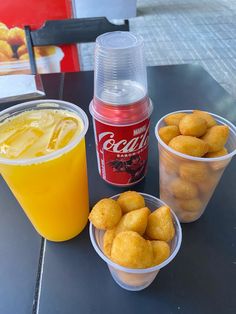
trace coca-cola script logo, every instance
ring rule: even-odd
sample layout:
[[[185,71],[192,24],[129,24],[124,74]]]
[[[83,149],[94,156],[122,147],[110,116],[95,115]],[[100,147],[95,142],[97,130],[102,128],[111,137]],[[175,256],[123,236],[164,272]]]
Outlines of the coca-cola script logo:
[[[114,132],[103,132],[99,134],[98,139],[99,143],[99,147],[103,150],[110,151],[116,153],[131,153],[139,150],[147,146],[148,142],[148,140],[149,124],[144,133],[138,136],[134,137],[130,140],[122,139],[116,142]]]

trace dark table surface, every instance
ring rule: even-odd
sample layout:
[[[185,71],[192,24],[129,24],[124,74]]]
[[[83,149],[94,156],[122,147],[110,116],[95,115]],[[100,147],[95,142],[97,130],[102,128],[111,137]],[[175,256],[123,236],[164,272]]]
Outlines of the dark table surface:
[[[180,251],[174,260],[158,274],[153,283],[145,290],[138,292],[129,292],[122,289],[114,282],[106,265],[95,252],[90,242],[87,228],[77,237],[67,242],[57,243],[45,241],[36,233],[4,182],[0,181],[0,314],[26,314],[30,313],[45,314],[96,314],[165,313],[202,314],[219,313],[230,314],[236,312],[236,195],[235,191],[236,171],[236,160],[233,160],[226,170],[203,216],[196,223],[182,224],[183,232],[183,241]],[[148,78],[149,94],[154,104],[154,110],[151,121],[150,152],[147,177],[133,189],[158,196],[159,192],[158,184],[159,178],[157,145],[154,134],[154,126],[159,118],[169,112],[182,109],[204,109],[222,116],[236,124],[236,103],[212,77],[201,67],[190,65],[148,67]],[[90,207],[101,198],[115,194],[124,190],[109,185],[100,178],[97,171],[92,125],[88,110],[88,106],[93,94],[93,72],[42,75],[43,82],[47,98],[61,99],[75,103],[85,110],[90,120],[90,127],[86,136],[89,180]],[[10,104],[2,104],[2,110]]]

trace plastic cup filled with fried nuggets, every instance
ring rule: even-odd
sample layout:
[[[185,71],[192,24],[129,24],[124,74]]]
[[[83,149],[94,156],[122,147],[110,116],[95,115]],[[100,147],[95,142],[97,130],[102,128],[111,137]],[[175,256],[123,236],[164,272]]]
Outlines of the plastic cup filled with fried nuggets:
[[[162,201],[155,197],[147,194],[129,191],[110,197],[120,205],[123,215],[119,222],[115,222],[117,214],[114,215],[114,206],[110,214],[110,221],[114,221],[114,226],[109,229],[105,230],[105,225],[99,223],[98,227],[95,227],[95,213],[90,216],[90,239],[95,250],[98,254],[106,263],[115,282],[121,287],[127,290],[134,291],[142,290],[150,285],[160,270],[171,262],[179,251],[182,239],[182,233],[180,224],[177,217],[172,210],[165,205]],[[139,194],[143,200],[139,199],[133,199],[133,194]],[[101,213],[105,214],[103,208]]]
[[[155,128],[155,134],[158,141],[160,182],[160,198],[170,206],[175,212],[181,222],[192,222],[198,219],[203,213],[224,171],[231,159],[236,153],[236,127],[229,121],[217,115],[203,111],[197,110],[186,110],[171,113],[161,118],[158,122]],[[175,132],[171,129],[175,128]]]

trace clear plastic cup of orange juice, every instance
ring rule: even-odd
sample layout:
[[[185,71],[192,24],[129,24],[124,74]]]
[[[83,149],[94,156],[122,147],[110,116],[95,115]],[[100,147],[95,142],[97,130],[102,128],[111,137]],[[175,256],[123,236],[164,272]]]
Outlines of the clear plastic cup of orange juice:
[[[0,113],[0,173],[8,185],[33,225],[40,235],[51,241],[63,241],[73,238],[81,232],[87,223],[88,219],[89,207],[85,139],[85,135],[88,128],[88,120],[85,112],[75,105],[64,101],[54,100],[38,100],[24,103],[8,108]]]

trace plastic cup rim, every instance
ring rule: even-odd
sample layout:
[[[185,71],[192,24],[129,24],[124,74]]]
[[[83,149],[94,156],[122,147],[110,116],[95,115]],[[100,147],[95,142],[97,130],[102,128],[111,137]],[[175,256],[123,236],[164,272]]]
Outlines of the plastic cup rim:
[[[164,267],[168,264],[174,259],[178,252],[180,248],[182,241],[182,231],[180,223],[176,215],[173,211],[168,205],[158,198],[149,194],[139,192],[139,194],[140,194],[145,197],[145,196],[150,197],[154,200],[160,202],[163,206],[167,206],[170,208],[172,216],[174,219],[177,226],[178,231],[178,235],[176,247],[175,248],[171,255],[164,261],[162,263],[152,267],[139,269],[129,268],[119,265],[116,263],[110,260],[102,251],[97,244],[95,239],[93,235],[93,231],[97,228],[90,222],[89,229],[89,233],[91,242],[97,254],[110,266],[111,266],[116,269],[122,271],[129,273],[138,274],[143,274],[152,272],[157,271]],[[120,194],[120,193],[110,197],[111,199],[117,198]]]
[[[144,45],[144,40],[142,36],[129,31],[115,31],[111,32],[108,32],[100,35],[96,38],[95,47],[101,51],[105,52],[118,51],[127,51],[127,52],[131,49],[133,49]],[[136,43],[126,47],[104,47],[101,43],[101,38],[102,38],[109,35],[114,35],[114,33],[128,33],[128,34],[136,39],[137,39]]]
[[[158,121],[155,127],[155,135],[158,142],[159,143],[167,150],[173,154],[174,154],[180,157],[194,161],[207,162],[212,162],[223,161],[227,159],[232,158],[236,153],[236,148],[231,152],[226,155],[218,157],[210,158],[196,157],[181,153],[175,150],[170,147],[165,143],[164,143],[160,137],[158,132],[159,126],[164,119],[168,116],[172,114],[181,113],[189,113],[193,112],[193,109],[189,110],[182,110],[171,112],[165,115],[160,119]],[[207,111],[203,111],[214,117],[219,119],[226,123],[225,124],[225,125],[230,126],[231,130],[232,130],[236,138],[236,128],[233,123],[232,123],[226,119],[218,115],[211,113]]]
[[[24,111],[30,110],[30,108],[35,109],[34,105],[38,104],[38,108],[43,108],[41,109],[47,108],[39,105],[44,104],[54,105],[54,109],[62,109],[59,107],[65,105],[68,107],[63,110],[71,109],[74,112],[78,114],[83,123],[84,127],[81,133],[72,141],[69,144],[62,148],[44,156],[36,157],[32,158],[16,159],[11,159],[0,157],[0,163],[4,164],[13,165],[21,165],[36,164],[40,163],[56,158],[61,155],[65,153],[71,149],[79,143],[85,135],[88,129],[89,124],[87,115],[81,108],[72,103],[66,101],[53,99],[44,99],[40,100],[37,100],[25,102],[12,106],[0,111],[0,118],[6,115],[6,118],[12,114],[17,113],[19,109],[24,108],[26,109]]]

